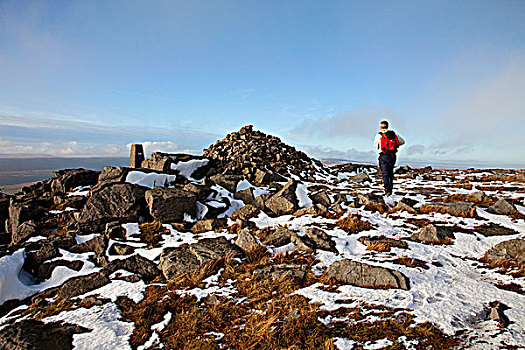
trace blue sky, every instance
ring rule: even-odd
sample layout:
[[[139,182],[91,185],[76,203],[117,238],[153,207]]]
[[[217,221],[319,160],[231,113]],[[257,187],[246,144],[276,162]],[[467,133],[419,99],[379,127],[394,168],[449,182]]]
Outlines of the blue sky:
[[[525,156],[515,140],[521,140],[525,122],[525,1],[185,1],[30,1],[0,0],[0,154],[49,154],[61,156],[127,155],[129,143],[144,143],[147,152],[156,151],[198,153],[226,134],[249,124],[319,158],[341,158],[363,161],[376,161],[372,143],[379,121],[386,118],[407,141],[399,156],[400,163],[413,162],[525,166]]]

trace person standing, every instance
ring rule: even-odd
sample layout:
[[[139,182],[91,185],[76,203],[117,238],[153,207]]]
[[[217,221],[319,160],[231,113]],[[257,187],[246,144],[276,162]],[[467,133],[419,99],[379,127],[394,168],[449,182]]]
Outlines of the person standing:
[[[378,150],[379,154],[378,160],[382,175],[385,193],[389,197],[392,193],[393,189],[394,169],[398,147],[405,144],[405,140],[393,130],[390,130],[388,121],[384,120],[380,122],[380,131],[376,136],[374,142],[374,147]]]

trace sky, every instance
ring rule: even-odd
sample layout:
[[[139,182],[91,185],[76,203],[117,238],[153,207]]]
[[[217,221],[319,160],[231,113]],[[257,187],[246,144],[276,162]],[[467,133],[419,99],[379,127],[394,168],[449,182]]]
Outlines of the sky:
[[[398,154],[399,163],[413,163],[525,167],[525,157],[519,142],[525,129],[525,0],[408,1],[221,1],[131,0],[93,1],[0,0],[0,154],[14,156],[41,155],[68,156],[126,156],[132,143],[143,143],[146,153],[157,151],[199,154],[217,140],[249,123],[314,157],[376,162],[373,140],[383,118],[407,141]]]

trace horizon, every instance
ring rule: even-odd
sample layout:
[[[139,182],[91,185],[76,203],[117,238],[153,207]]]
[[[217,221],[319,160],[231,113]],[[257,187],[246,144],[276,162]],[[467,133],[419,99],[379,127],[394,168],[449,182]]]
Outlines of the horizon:
[[[525,158],[516,143],[525,124],[525,1],[498,1],[348,1],[326,4],[313,1],[226,2],[104,1],[80,2],[3,0],[0,4],[0,85],[0,153],[22,156],[48,154],[53,157],[127,157],[130,143],[142,143],[146,150],[197,154],[225,135],[249,124],[316,158],[345,159],[376,163],[378,158],[372,146],[380,121],[384,119],[408,142],[399,151],[398,164],[422,163],[524,168]]]

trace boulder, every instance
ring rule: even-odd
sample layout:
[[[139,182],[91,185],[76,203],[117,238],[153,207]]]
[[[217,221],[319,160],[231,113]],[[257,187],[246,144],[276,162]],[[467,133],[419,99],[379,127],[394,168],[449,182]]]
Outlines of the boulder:
[[[201,265],[203,265],[212,260],[215,260],[224,257],[229,254],[234,258],[240,258],[244,257],[244,252],[240,248],[233,244],[229,242],[226,238],[221,236],[217,238],[207,238],[199,240],[198,242],[189,246],[190,251],[196,256]]]
[[[233,193],[235,193],[236,192],[238,183],[243,179],[243,177],[238,175],[228,175],[218,174],[210,177],[210,180],[214,183],[220,186]]]
[[[329,207],[330,206],[332,201],[326,191],[319,191],[315,193],[310,195],[310,199],[311,199],[313,204],[321,204],[327,207]]]
[[[17,230],[12,234],[12,244],[18,244],[33,236],[35,236],[37,232],[37,225],[34,220],[30,220],[24,222],[18,226]]]
[[[305,237],[309,238],[315,244],[315,249],[319,249],[329,251],[336,253],[338,252],[336,248],[336,244],[331,238],[328,234],[321,229],[313,227],[315,228],[308,228],[305,233]]]
[[[249,204],[252,203],[255,198],[253,188],[248,188],[237,192],[234,194],[234,198],[240,200],[242,200],[245,204]]]
[[[151,216],[161,222],[175,222],[184,220],[184,215],[188,214],[191,218],[196,216],[197,197],[195,193],[175,188],[170,188],[156,187],[153,189],[145,192],[145,197]]]
[[[226,227],[227,227],[227,219],[225,218],[221,218],[217,219],[214,219],[200,220],[196,222],[192,228],[192,232],[196,234],[205,232],[212,231],[220,230]]]
[[[110,283],[110,281],[102,272],[96,272],[91,274],[70,279],[64,283],[60,289],[58,296],[60,298],[72,298],[89,292]]]
[[[124,183],[130,170],[129,168],[123,167],[110,167],[108,166],[103,169],[98,178],[98,183],[96,187],[99,188],[103,185],[110,183]]]
[[[384,201],[383,197],[378,195],[370,194],[364,195],[359,193],[354,199],[354,201],[351,206],[357,208],[364,206],[365,210],[375,211],[379,211],[381,213],[388,211],[388,207]]]
[[[255,176],[255,180],[254,180],[257,185],[262,185],[269,184],[273,182],[282,182],[286,181],[286,178],[272,171],[257,169],[256,168]]]
[[[206,200],[213,192],[209,187],[204,185],[193,183],[187,183],[183,188],[184,191],[190,192],[196,195],[197,200],[202,202]]]
[[[520,264],[525,263],[525,239],[521,238],[516,238],[518,239],[514,239],[502,242],[498,244],[486,252],[485,257],[488,261],[496,262],[504,260],[510,260]]]
[[[12,198],[10,202],[9,211],[9,218],[6,227],[12,238],[12,244],[18,244],[29,235],[34,234],[34,230],[32,233],[31,227],[45,215],[45,210],[37,200],[24,198],[20,200]],[[34,224],[25,225],[27,227],[21,227],[22,223],[30,221]],[[21,230],[24,232],[19,232]]]
[[[357,183],[370,182],[371,180],[371,178],[365,173],[360,173],[360,174],[353,176],[352,176],[348,179],[350,180]]]
[[[251,229],[242,229],[238,235],[236,241],[235,239],[235,244],[240,247],[243,251],[248,252],[252,250],[258,246],[259,244],[257,237],[251,233]]]
[[[114,255],[129,255],[134,253],[135,252],[135,248],[129,245],[125,244],[117,243],[113,243],[110,248],[109,253],[109,254]]]
[[[447,239],[454,238],[453,232],[450,228],[436,225],[432,224],[428,224],[412,235],[411,239],[415,241],[429,243],[440,243],[446,241]]]
[[[496,203],[490,206],[487,210],[490,213],[501,215],[509,215],[511,216],[520,214],[518,210],[516,209],[511,200],[503,198],[500,198]]]
[[[5,232],[5,222],[8,220],[9,216],[9,211],[10,199],[9,197],[4,195],[0,192],[0,234],[4,232]]]
[[[90,332],[91,330],[79,326],[61,322],[56,322],[46,323],[39,321],[29,319],[25,319],[13,324],[9,324],[0,330],[0,344],[2,344],[2,349],[6,350],[39,349],[68,350],[73,349],[73,336],[76,334]]]
[[[393,288],[406,290],[410,289],[409,279],[404,275],[401,272],[377,266],[370,265],[346,259],[344,260],[337,261],[330,265],[326,271],[326,276],[335,280],[360,287],[371,288]]]
[[[413,207],[419,202],[412,200],[408,198],[402,198],[400,201],[396,202],[393,209],[396,211],[406,211],[412,214],[417,214],[417,210]]]
[[[80,271],[84,265],[84,262],[79,260],[61,260],[57,260],[47,261],[37,266],[37,268],[33,275],[39,282],[51,278],[53,272],[55,268],[61,266],[66,267],[75,271]]]
[[[34,275],[36,275],[40,266],[46,261],[56,258],[60,255],[57,247],[51,242],[48,242],[41,245],[38,249],[29,251],[26,253],[26,257],[24,261],[24,269]]]
[[[69,249],[74,253],[79,253],[94,252],[98,255],[104,255],[106,251],[108,243],[108,238],[104,235],[101,234],[85,242],[75,245]]]
[[[56,172],[53,172],[53,178],[50,185],[51,187],[51,191],[53,194],[62,193],[66,193],[77,187],[84,186],[92,186],[97,184],[100,173],[99,171],[95,171],[83,169],[66,169],[64,170],[60,170]]]
[[[276,230],[272,232],[267,236],[263,239],[263,244],[270,246],[274,246],[277,247],[285,245],[291,243],[291,237],[296,233],[284,227],[279,226]]]
[[[160,261],[158,267],[162,272],[164,277],[169,280],[174,276],[178,274],[187,273],[192,273],[200,268],[200,263],[196,256],[190,251],[189,246],[184,246],[177,248],[168,248],[164,249],[160,257]]]
[[[122,183],[110,184],[98,191],[93,193],[80,213],[78,220],[79,229],[91,232],[104,230],[107,222],[117,222],[122,223],[139,221],[140,217],[146,214],[146,202],[144,198],[146,188],[134,184]]]
[[[265,204],[266,208],[267,208],[273,213],[278,216],[289,214],[293,214],[295,212],[300,208],[298,200],[296,193],[298,182],[294,180],[290,180],[284,187],[270,198]]]
[[[151,261],[145,258],[140,255],[136,254],[124,259],[116,259],[112,261],[104,268],[103,273],[107,276],[118,270],[125,270],[132,273],[140,275],[142,279],[148,282],[159,276],[161,272],[157,266]]]
[[[254,206],[249,204],[248,204],[237,210],[232,214],[232,219],[235,220],[240,219],[246,221],[250,219],[258,216],[260,212],[261,211]]]
[[[474,231],[488,237],[488,236],[492,236],[511,235],[518,234],[518,232],[512,229],[491,222],[483,225],[475,228]]]

